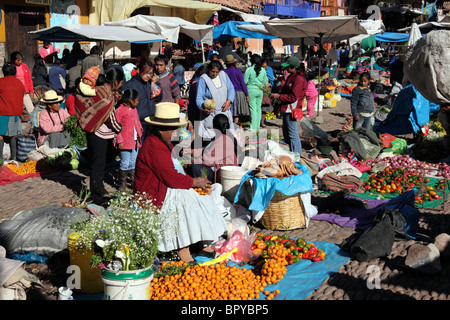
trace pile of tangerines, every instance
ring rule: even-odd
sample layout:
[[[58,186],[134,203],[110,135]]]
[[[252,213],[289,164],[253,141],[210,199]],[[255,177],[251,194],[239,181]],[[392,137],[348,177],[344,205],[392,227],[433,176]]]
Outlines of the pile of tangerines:
[[[225,262],[207,265],[189,265],[182,261],[178,261],[164,262],[155,276],[151,283],[150,299],[155,300],[246,300],[259,299],[261,294],[265,294],[267,301],[272,299],[281,292],[278,290],[270,291],[266,289],[266,285],[277,283],[283,278],[287,271],[286,266],[287,265],[286,256],[288,253],[287,249],[280,245],[270,248],[269,255],[264,264],[259,267],[257,266],[253,269],[247,269],[229,265]]]

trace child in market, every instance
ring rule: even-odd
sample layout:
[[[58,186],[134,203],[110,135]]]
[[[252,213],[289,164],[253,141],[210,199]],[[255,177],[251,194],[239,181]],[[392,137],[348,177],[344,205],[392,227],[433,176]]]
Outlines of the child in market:
[[[142,144],[142,136],[143,130],[136,107],[139,102],[139,93],[134,89],[125,89],[123,93],[120,105],[116,111],[116,117],[118,122],[122,124],[123,128],[116,138],[116,146],[120,151],[121,158],[119,174],[119,191],[124,191],[127,187],[127,179],[130,179],[132,190],[134,186],[134,175],[136,159],[138,151]]]
[[[81,81],[79,85],[79,88],[82,94],[86,96],[95,96],[96,94],[95,87],[98,77],[100,73],[100,68],[96,66],[95,66],[88,69],[83,76]]]
[[[352,93],[351,104],[351,111],[354,121],[354,129],[363,128],[370,130],[374,122],[375,105],[374,100],[374,95],[369,86],[371,77],[368,72],[365,72],[360,75],[359,84],[353,89]]]
[[[307,76],[308,83],[305,96],[306,98],[307,109],[307,113],[306,118],[310,118],[314,116],[315,114],[315,108],[316,104],[319,94],[317,89],[316,88],[316,84],[314,80],[314,76],[308,75]]]

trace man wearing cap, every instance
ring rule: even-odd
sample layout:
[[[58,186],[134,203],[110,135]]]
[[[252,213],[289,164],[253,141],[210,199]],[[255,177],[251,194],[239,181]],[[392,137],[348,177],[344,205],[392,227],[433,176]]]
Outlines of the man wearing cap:
[[[211,182],[206,178],[202,177],[193,178],[187,175],[173,151],[172,138],[173,133],[181,126],[187,125],[188,121],[180,115],[180,106],[175,103],[162,102],[156,105],[155,114],[144,119],[151,125],[151,131],[140,149],[136,160],[134,193],[145,193],[153,200],[153,204],[161,208],[161,214],[164,218],[161,239],[158,249],[163,252],[176,251],[180,259],[186,262],[194,262],[189,246],[202,241],[216,241],[227,229],[225,221],[213,197],[206,195],[200,195],[192,188],[200,188],[204,190],[211,186]],[[214,250],[209,247],[208,252],[214,255]]]
[[[60,103],[65,99],[61,96],[58,96],[55,90],[50,90],[44,93],[44,97],[39,101],[46,105],[46,108],[39,113],[39,123],[37,145],[41,147],[47,139],[50,148],[55,148],[64,147],[70,142],[70,134],[64,131],[64,124],[70,115],[65,109],[60,108]]]
[[[281,106],[280,110],[282,114],[283,123],[282,126],[284,139],[290,147],[290,151],[300,153],[302,152],[302,147],[297,125],[297,120],[294,118],[292,113],[295,108],[302,108],[302,102],[304,101],[307,87],[307,81],[305,77],[299,74],[302,68],[302,64],[299,59],[294,56],[290,56],[286,61],[287,62],[280,64],[285,68],[289,74],[282,88],[280,93],[272,93],[271,98],[280,100]]]

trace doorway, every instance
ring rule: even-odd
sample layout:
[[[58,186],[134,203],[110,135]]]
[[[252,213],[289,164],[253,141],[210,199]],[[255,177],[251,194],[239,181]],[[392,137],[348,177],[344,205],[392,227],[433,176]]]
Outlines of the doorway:
[[[6,61],[10,61],[9,57],[12,52],[17,51],[21,52],[23,54],[24,58],[23,62],[26,63],[31,71],[34,65],[34,54],[39,53],[38,46],[38,41],[34,40],[28,32],[37,30],[39,28],[45,28],[45,16],[46,10],[42,7],[26,7],[9,5],[5,5],[4,9],[5,17],[6,43],[5,42],[6,57]]]

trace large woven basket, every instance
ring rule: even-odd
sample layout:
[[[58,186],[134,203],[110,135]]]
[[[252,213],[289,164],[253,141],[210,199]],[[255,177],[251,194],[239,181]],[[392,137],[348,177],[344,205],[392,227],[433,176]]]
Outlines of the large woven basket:
[[[304,206],[299,193],[291,196],[287,196],[277,191],[276,191],[269,205],[266,209],[261,219],[261,223],[266,229],[273,230],[289,230],[301,228],[306,228],[305,211]]]

